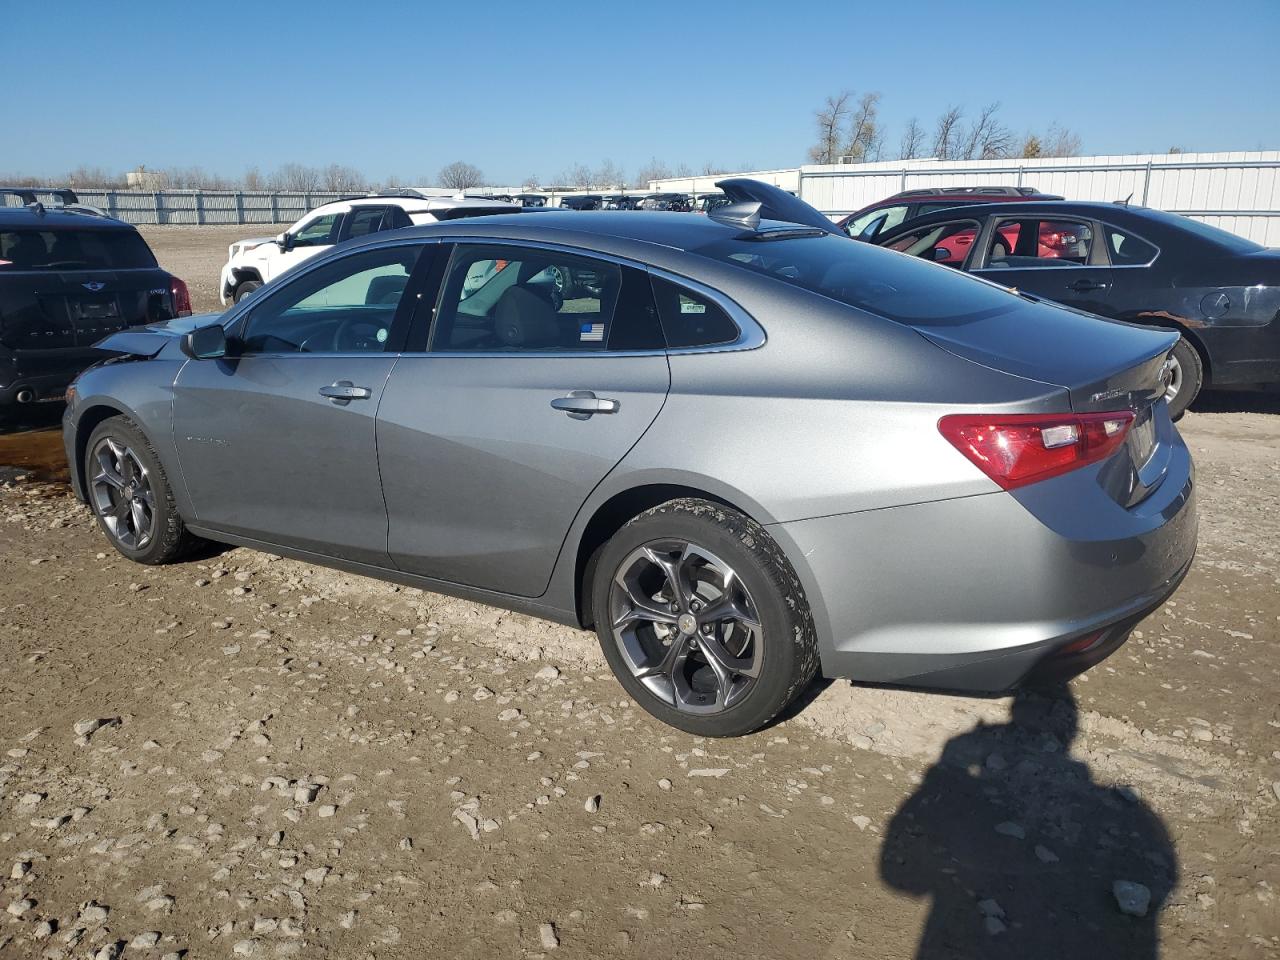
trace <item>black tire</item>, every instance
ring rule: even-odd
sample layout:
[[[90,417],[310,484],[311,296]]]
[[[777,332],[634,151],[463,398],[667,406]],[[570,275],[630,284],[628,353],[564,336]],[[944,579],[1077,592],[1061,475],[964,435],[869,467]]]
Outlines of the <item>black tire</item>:
[[[1198,351],[1185,337],[1181,337],[1171,353],[1177,365],[1177,374],[1180,380],[1176,394],[1168,399],[1170,416],[1175,421],[1180,419],[1203,387],[1203,364]]]
[[[576,280],[570,268],[554,263],[549,269],[555,290],[559,292],[562,300],[573,299],[577,291]]]
[[[243,280],[235,288],[233,296],[234,302],[238,304],[243,298],[261,288],[264,284],[260,281],[254,280]]]
[[[713,502],[692,498],[669,501],[644,512],[627,523],[598,551],[588,569],[596,629],[605,656],[617,679],[644,710],[671,726],[700,736],[727,737],[745,735],[769,723],[797,697],[819,668],[818,645],[811,612],[798,577],[779,546],[759,524],[735,510]],[[691,713],[653,691],[633,673],[613,629],[614,599],[628,595],[615,593],[615,577],[625,573],[624,565],[647,546],[676,542],[690,543],[727,563],[754,609],[759,628],[750,642],[758,676],[748,681],[740,699],[721,708],[716,697],[716,713]],[[682,634],[673,626],[660,628],[670,632],[659,652],[671,649]],[[706,641],[690,626],[688,641]],[[694,653],[685,662],[696,666],[698,657],[705,653]]]
[[[172,490],[159,459],[146,435],[132,420],[122,415],[106,419],[94,429],[86,446],[85,465],[85,485],[90,507],[104,534],[116,550],[129,559],[142,564],[157,565],[175,562],[201,541],[187,532],[173,499]],[[95,483],[94,478],[102,471],[98,457],[101,448],[110,451],[109,440],[130,455],[143,470],[142,476],[151,500],[149,533],[145,538],[135,535],[136,543],[129,543],[129,529],[119,534],[111,521],[119,524],[108,505],[126,497],[112,497],[115,488],[105,481]],[[117,475],[127,480],[129,471],[116,470]],[[125,520],[126,526],[133,520],[131,516]]]

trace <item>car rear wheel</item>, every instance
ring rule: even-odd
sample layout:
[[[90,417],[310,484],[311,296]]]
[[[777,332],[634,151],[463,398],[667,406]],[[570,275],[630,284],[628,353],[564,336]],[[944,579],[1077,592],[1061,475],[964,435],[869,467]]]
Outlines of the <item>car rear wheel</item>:
[[[696,499],[680,499],[656,506],[627,523],[601,550],[594,565],[593,607],[601,648],[620,682],[645,710],[671,726],[699,735],[718,737],[744,735],[772,721],[815,675],[819,663],[813,619],[797,576],[776,542],[756,522],[723,505]]]
[[[244,280],[237,285],[234,292],[234,302],[238,303],[245,297],[259,289],[263,286],[262,282],[254,280]]]
[[[119,553],[136,562],[153,565],[171,562],[183,555],[196,541],[186,530],[175,504],[167,477],[150,443],[137,425],[123,415],[107,419],[94,430],[88,442],[85,466],[85,481],[89,504],[102,530]]]
[[[1165,398],[1168,404],[1171,418],[1178,421],[1201,390],[1203,379],[1203,365],[1197,350],[1184,337],[1179,339],[1172,352],[1171,359],[1170,379],[1166,391]]]

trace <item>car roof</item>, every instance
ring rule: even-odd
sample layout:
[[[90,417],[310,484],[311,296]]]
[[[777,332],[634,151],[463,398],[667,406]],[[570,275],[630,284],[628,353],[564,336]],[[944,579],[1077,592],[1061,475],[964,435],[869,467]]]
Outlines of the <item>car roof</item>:
[[[134,229],[133,225],[120,220],[87,211],[62,210],[55,206],[45,207],[40,212],[27,206],[22,207],[0,207],[0,227],[16,227],[58,229],[67,229],[71,228],[93,230],[110,229]]]
[[[463,209],[513,209],[516,205],[512,202],[482,198],[462,197],[433,197],[390,195],[372,195],[347,198],[328,202],[312,209],[308,214],[333,206],[344,204],[352,207],[365,206],[399,206],[407,212],[416,213]]]
[[[534,216],[522,214],[488,216],[480,218],[451,220],[445,224],[408,228],[404,232],[419,232],[425,235],[438,234],[443,230],[458,236],[499,236],[551,242],[590,243],[594,238],[646,245],[657,245],[678,250],[691,250],[719,240],[741,235],[743,227],[722,223],[706,216],[665,212],[627,211],[559,211],[552,209]],[[795,226],[762,220],[761,228]]]

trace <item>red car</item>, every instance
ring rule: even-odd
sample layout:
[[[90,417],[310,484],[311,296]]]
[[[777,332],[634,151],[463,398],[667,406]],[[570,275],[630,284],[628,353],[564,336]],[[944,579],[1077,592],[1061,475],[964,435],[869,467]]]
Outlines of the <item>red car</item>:
[[[870,205],[837,221],[837,226],[854,239],[872,242],[881,234],[919,216],[962,205],[989,202],[1007,202],[1011,200],[1062,200],[1062,196],[1040,193],[1036,188],[1009,186],[974,186],[968,187],[925,188],[906,190]]]

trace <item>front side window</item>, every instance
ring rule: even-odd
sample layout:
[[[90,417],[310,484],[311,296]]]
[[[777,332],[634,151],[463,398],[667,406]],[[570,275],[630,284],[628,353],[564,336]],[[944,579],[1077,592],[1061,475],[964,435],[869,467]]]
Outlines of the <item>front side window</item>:
[[[979,222],[972,220],[958,220],[918,227],[885,244],[888,248],[954,267],[962,266],[969,254],[980,229]]]
[[[905,221],[908,205],[895,206],[878,208],[861,215],[848,223],[845,228],[848,235],[856,239],[873,240],[880,235]]]
[[[294,234],[293,241],[293,247],[304,247],[330,245],[335,243],[339,223],[341,219],[341,214],[334,213],[321,216],[307,223]]]
[[[1145,265],[1153,261],[1158,252],[1152,244],[1109,226],[1107,230],[1109,254],[1112,264],[1120,266]]]
[[[421,247],[395,246],[352,254],[303,274],[274,291],[250,310],[241,335],[241,353],[346,353],[383,352],[386,348],[393,321]]]
[[[996,225],[989,242],[987,266],[993,269],[1016,269],[1032,267],[1080,266],[1088,264],[1092,255],[1093,231],[1088,224],[1080,221],[1052,220],[1033,218],[1002,219]]]
[[[503,352],[508,351],[596,351],[608,348],[622,285],[622,268],[615,264],[556,251],[507,245],[459,245],[455,250],[442,290],[431,342],[433,351]]]

